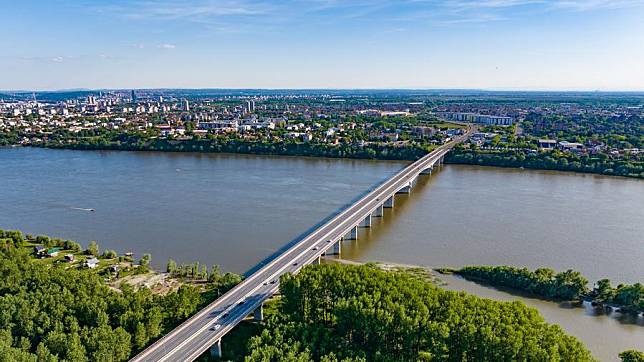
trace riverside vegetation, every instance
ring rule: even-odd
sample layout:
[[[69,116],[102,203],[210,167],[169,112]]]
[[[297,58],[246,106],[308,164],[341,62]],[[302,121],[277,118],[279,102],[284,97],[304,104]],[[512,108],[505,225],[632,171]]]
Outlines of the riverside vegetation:
[[[229,273],[222,276],[215,267],[207,277],[208,283],[204,289],[186,283],[165,295],[153,294],[149,288],[135,289],[124,282],[117,291],[107,285],[102,270],[63,266],[70,263],[54,263],[52,258],[36,259],[29,252],[30,241],[37,241],[49,246],[58,246],[68,252],[78,252],[90,255],[99,255],[98,245],[94,242],[83,252],[78,243],[41,236],[34,238],[25,236],[19,231],[0,231],[0,361],[33,361],[44,362],[67,361],[124,361],[193,314],[201,307],[238,283],[242,279]],[[150,257],[148,253],[141,258],[139,269],[148,269]],[[101,260],[115,256],[116,252],[108,251],[101,256]]]
[[[588,289],[588,281],[578,271],[568,270],[560,273],[548,268],[541,268],[531,271],[526,268],[519,268],[507,266],[467,266],[453,272],[467,279],[482,281],[498,286],[513,288],[553,300],[590,300],[598,304],[616,306],[623,312],[636,314],[644,312],[644,285],[637,283],[632,285],[620,284],[616,287],[611,286],[610,280],[606,279],[598,280],[592,289]],[[451,270],[440,270],[444,272]]]
[[[542,360],[592,361],[592,356],[582,343],[562,331],[560,327],[546,323],[536,310],[517,302],[499,302],[441,289],[417,274],[398,271],[385,272],[373,265],[353,266],[332,264],[306,267],[297,275],[286,275],[281,278],[278,312],[272,313],[265,324],[251,330],[245,340],[238,341],[246,347],[233,360],[258,361],[385,361]],[[156,295],[146,288],[135,290],[125,284],[117,291],[107,286],[104,279],[94,270],[57,267],[29,255],[22,232],[3,230],[0,257],[0,356],[7,361],[124,361],[187,318],[215,297],[212,287],[204,293],[192,285],[185,285],[166,295]],[[204,276],[204,268],[196,264],[180,266],[169,260],[167,270],[179,277],[206,280],[225,288],[217,270]],[[622,354],[623,361],[639,361],[639,352],[627,351]]]
[[[110,130],[94,130],[72,135],[62,132],[51,136],[50,141],[38,145],[46,147],[85,150],[107,150],[232,153],[344,158],[390,160],[417,160],[435,148],[435,144],[419,140],[402,144],[384,143],[360,143],[357,138],[336,145],[322,142],[303,142],[296,139],[270,137],[252,140],[245,139],[233,134],[197,136],[187,139],[160,138],[143,132],[124,133]],[[494,149],[484,149],[471,145],[459,145],[446,156],[446,163],[506,167],[568,171],[640,178],[644,178],[644,162],[638,158],[614,158],[605,153],[600,153],[596,155],[557,151],[537,151],[534,144],[537,140],[520,141],[510,135],[505,142],[499,141]]]
[[[282,298],[278,313],[268,320],[267,326],[259,336],[251,338],[245,361],[455,361],[542,360],[592,361],[590,353],[576,338],[566,335],[559,326],[547,324],[537,311],[519,302],[499,302],[441,289],[418,277],[402,272],[386,272],[369,265],[357,266],[329,264],[305,267],[297,276],[283,276],[280,287]]]

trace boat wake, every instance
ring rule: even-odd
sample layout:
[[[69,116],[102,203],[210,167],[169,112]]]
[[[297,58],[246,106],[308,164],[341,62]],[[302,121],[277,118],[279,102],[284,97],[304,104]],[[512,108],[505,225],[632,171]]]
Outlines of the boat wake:
[[[95,209],[91,208],[84,208],[72,207],[72,209],[81,211],[94,212],[95,212]]]

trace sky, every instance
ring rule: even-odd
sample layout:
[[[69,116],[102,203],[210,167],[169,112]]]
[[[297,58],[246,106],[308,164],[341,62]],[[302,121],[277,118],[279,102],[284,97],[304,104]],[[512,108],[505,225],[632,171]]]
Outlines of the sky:
[[[644,0],[263,0],[0,0],[0,90],[39,90],[119,88],[381,88],[527,90],[577,90],[644,91]]]

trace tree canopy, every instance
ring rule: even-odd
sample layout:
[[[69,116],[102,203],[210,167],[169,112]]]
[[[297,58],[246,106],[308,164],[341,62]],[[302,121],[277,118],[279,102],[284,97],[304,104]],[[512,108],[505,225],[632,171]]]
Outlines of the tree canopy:
[[[476,361],[547,360],[592,361],[592,355],[576,338],[566,335],[559,326],[547,324],[537,311],[519,302],[499,302],[443,290],[424,280],[402,272],[385,272],[369,266],[320,265],[306,267],[296,276],[283,276],[280,289],[283,297],[280,313],[268,321],[268,327],[261,335],[251,339],[247,361],[440,361]]]

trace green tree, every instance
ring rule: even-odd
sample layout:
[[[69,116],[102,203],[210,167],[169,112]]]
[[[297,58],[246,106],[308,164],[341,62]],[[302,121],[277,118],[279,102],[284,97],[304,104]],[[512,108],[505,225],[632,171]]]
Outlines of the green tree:
[[[139,261],[139,265],[143,266],[144,267],[149,267],[151,260],[151,255],[147,253],[145,254],[143,254],[143,255]]]
[[[172,259],[169,259],[167,263],[166,270],[167,273],[173,273],[177,270],[177,266],[176,262]]]
[[[87,249],[86,250],[86,254],[96,256],[100,255],[99,254],[99,249],[98,245],[96,241],[90,241],[90,242]]]
[[[633,350],[628,350],[619,354],[620,359],[621,358],[622,362],[644,362],[644,353],[639,351]]]
[[[115,250],[105,250],[102,255],[102,257],[108,259],[112,259],[117,258],[118,255]]]

